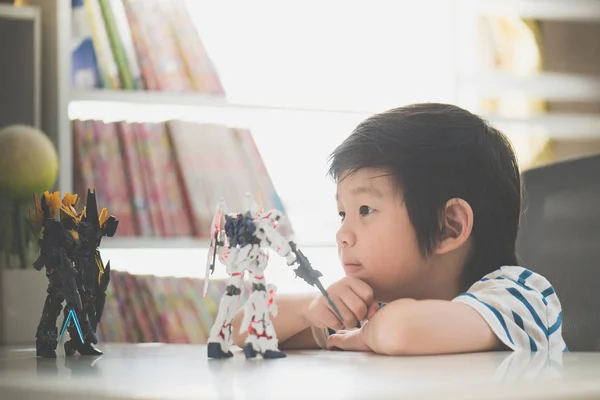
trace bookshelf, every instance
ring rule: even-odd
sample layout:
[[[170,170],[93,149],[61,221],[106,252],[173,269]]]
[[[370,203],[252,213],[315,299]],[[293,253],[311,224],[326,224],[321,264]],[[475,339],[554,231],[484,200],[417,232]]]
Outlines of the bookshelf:
[[[600,37],[600,2],[593,0],[502,0],[458,0],[457,5],[458,57],[460,61],[457,66],[457,102],[482,115],[502,129],[520,134],[529,130],[541,134],[553,141],[578,141],[582,143],[600,139],[600,62],[596,49],[600,42],[596,38]],[[488,52],[479,41],[483,38],[499,47]],[[538,61],[530,55],[540,52]]]
[[[78,117],[73,117],[70,112],[73,107],[91,105],[99,103],[115,105],[126,105],[160,107],[164,106],[193,109],[197,112],[198,108],[237,109],[242,108],[246,109],[265,108],[257,105],[252,106],[231,104],[224,96],[217,94],[206,94],[195,92],[167,92],[155,90],[76,90],[72,88],[71,64],[72,56],[71,32],[73,12],[70,2],[62,0],[29,0],[28,4],[39,8],[44,16],[43,23],[43,63],[46,67],[43,72],[43,108],[42,128],[56,144],[60,159],[60,171],[57,189],[63,192],[76,190],[74,169],[76,158],[74,144],[78,135],[71,122]],[[144,237],[120,237],[106,240],[102,245],[107,248],[179,248],[206,247],[206,240],[186,236],[174,237],[164,237],[162,233],[158,236]],[[106,119],[102,114],[103,107],[99,107],[95,110],[101,112],[90,118]],[[150,115],[145,111],[142,121]],[[264,197],[268,194],[259,189]],[[235,126],[225,122],[224,125]]]
[[[121,109],[130,104],[141,110],[166,106],[184,109],[218,109],[253,113],[279,111],[302,112],[335,112],[352,114],[360,118],[380,110],[334,110],[290,108],[268,104],[249,104],[230,102],[224,96],[193,93],[178,93],[153,91],[75,90],[71,89],[71,11],[70,2],[61,0],[30,0],[27,2],[40,8],[43,15],[42,33],[43,39],[43,94],[42,127],[57,145],[60,158],[60,173],[58,188],[62,192],[73,190],[73,154],[70,110],[88,108],[100,119],[107,109]],[[553,138],[600,138],[600,113],[581,113],[576,110],[558,111],[551,114],[529,115],[503,115],[482,112],[474,105],[480,98],[501,95],[523,95],[555,101],[592,104],[600,102],[600,77],[570,72],[548,72],[526,75],[495,71],[477,71],[457,65],[451,67],[456,69],[456,96],[458,104],[482,113],[492,124],[499,124],[504,130],[511,127],[540,128]],[[594,0],[501,0],[456,0],[456,24],[464,23],[464,18],[471,18],[475,15],[499,15],[574,23],[600,23],[600,3]],[[125,248],[195,247],[205,242],[186,238],[117,238],[103,242],[104,247]],[[226,115],[219,118],[230,118]]]
[[[112,238],[103,238],[102,243],[102,248],[105,249],[128,249],[143,248],[162,249],[166,248],[177,249],[195,248],[204,249],[208,249],[209,245],[207,240],[191,238],[169,238],[147,237],[131,237],[119,238],[116,237]]]
[[[13,7],[7,4],[0,3],[0,22],[4,36],[10,30],[11,36],[8,40],[5,36],[0,39],[0,51],[3,58],[11,61],[0,66],[0,87],[2,87],[2,97],[0,115],[0,126],[5,126],[17,123],[25,123],[39,129],[41,122],[40,108],[41,92],[40,83],[41,55],[41,16],[38,9],[33,7]],[[13,44],[15,40],[21,43],[17,48]]]
[[[595,0],[490,0],[464,0],[463,5],[480,14],[491,15],[518,16],[524,18],[550,20],[573,21],[600,21],[600,4]]]

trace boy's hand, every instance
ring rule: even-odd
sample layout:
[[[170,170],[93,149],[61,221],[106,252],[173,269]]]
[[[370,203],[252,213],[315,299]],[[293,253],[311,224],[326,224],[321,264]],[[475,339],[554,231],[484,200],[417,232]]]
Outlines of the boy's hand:
[[[328,350],[336,350],[336,349],[348,351],[373,351],[365,342],[363,336],[363,326],[359,329],[347,330],[341,330],[327,337],[326,346]],[[368,322],[364,325],[368,324]]]
[[[317,296],[310,304],[306,319],[314,326],[320,328],[330,328],[336,330],[341,329],[345,327],[349,329],[355,328],[358,322],[369,318],[378,310],[378,304],[373,301],[373,291],[369,285],[364,282],[352,277],[345,277],[328,287],[327,290],[328,294],[339,310],[345,321],[340,321],[334,312],[330,307],[325,296]]]

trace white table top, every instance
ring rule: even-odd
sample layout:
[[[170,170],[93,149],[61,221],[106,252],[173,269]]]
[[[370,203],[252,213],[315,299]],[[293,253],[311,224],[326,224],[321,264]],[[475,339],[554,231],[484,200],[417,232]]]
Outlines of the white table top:
[[[477,398],[551,398],[600,398],[600,353],[565,353],[552,358],[541,352],[532,354],[503,352],[421,357],[388,357],[365,353],[317,351],[287,351],[288,358],[272,360],[246,360],[240,349],[236,350],[233,358],[222,360],[207,359],[205,346],[165,344],[116,344],[98,346],[106,353],[98,358],[76,356],[67,358],[60,354],[57,359],[37,359],[34,349],[25,347],[0,347],[0,399],[107,399],[279,399],[304,398],[353,399],[412,398]]]

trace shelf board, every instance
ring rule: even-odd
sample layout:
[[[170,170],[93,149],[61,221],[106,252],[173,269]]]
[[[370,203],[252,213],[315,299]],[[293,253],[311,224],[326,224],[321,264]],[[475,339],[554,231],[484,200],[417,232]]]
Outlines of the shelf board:
[[[556,138],[582,139],[587,138],[591,138],[600,139],[600,116],[583,114],[546,114],[524,117],[509,117],[494,115],[479,114],[485,119],[490,122],[493,126],[503,126],[507,127],[506,132],[509,133],[510,125],[517,125],[537,127],[541,128],[550,136]]]
[[[201,239],[186,237],[173,237],[169,238],[153,237],[106,237],[102,239],[100,250],[104,248],[109,249],[195,249],[208,249],[210,242],[206,239]],[[318,249],[323,248],[335,248],[336,244],[333,242],[303,242],[302,247]]]
[[[477,13],[485,15],[508,16],[518,16],[522,18],[527,18],[543,20],[578,21],[600,21],[600,2],[596,0],[465,0],[469,8]]]
[[[36,7],[32,6],[16,6],[9,4],[0,4],[0,17],[4,18],[17,19],[28,19],[33,20],[38,19],[40,14],[40,10]]]
[[[593,101],[600,101],[600,78],[579,75],[555,73],[544,73],[528,76],[520,76],[503,72],[484,72],[480,73],[469,73],[461,74],[458,79],[458,86],[461,91],[465,90],[486,96],[496,96],[514,94],[553,101],[574,101],[578,102]]]
[[[204,249],[208,248],[208,240],[199,239],[187,237],[162,238],[160,237],[115,237],[113,238],[103,238],[101,244],[100,249],[104,248],[115,249],[134,249],[138,248],[149,249],[185,248],[194,249],[192,248]]]
[[[148,91],[90,89],[92,90],[80,90],[72,91],[70,98],[71,102],[87,102],[91,101],[96,102],[126,103],[137,104],[159,105],[204,106],[210,106],[225,107],[229,105],[228,101],[224,96],[210,95],[198,93],[184,93],[170,92]]]
[[[135,91],[94,89],[92,90],[76,90],[71,92],[70,99],[70,103],[98,102],[111,103],[119,103],[137,105],[166,106],[227,108],[233,109],[248,110],[305,112],[317,113],[328,112],[350,114],[370,114],[375,111],[363,111],[339,109],[316,108],[285,106],[277,106],[269,104],[241,103],[229,102],[225,96],[211,95],[199,93],[148,91]]]
[[[95,90],[72,93],[71,102],[77,102],[88,103],[94,111],[94,118],[100,118],[107,109],[98,111],[97,102],[111,103],[112,111],[116,109],[125,115],[119,115],[119,119],[129,114],[132,109],[125,110],[120,104],[138,104],[155,106],[168,105],[190,106],[194,107],[199,106],[230,108],[250,109],[300,111],[312,111],[307,109],[288,109],[281,107],[260,106],[228,103],[224,98],[219,98],[198,94],[181,93],[118,91]],[[577,114],[553,114],[527,117],[523,118],[489,115],[483,117],[494,124],[514,124],[525,125],[543,128],[552,137],[584,138],[589,137],[600,138],[600,117],[595,115]],[[580,86],[585,85],[577,77],[554,74],[542,76],[537,80],[530,81],[529,85],[537,88],[540,92],[544,90],[549,93],[553,90],[557,91],[560,83],[569,81]],[[169,239],[139,239],[143,240],[151,240],[142,247],[173,247],[182,247],[177,240]],[[547,81],[551,82],[554,78],[553,88],[545,89],[541,88]],[[591,98],[593,91],[586,89],[583,95]],[[513,85],[518,87],[520,78],[504,78],[509,79],[515,79]],[[573,96],[574,92],[569,89],[568,96]],[[133,245],[137,247],[138,243],[134,240]],[[316,111],[323,112],[328,110],[321,109]],[[142,110],[142,116],[147,115]],[[365,116],[371,115],[365,111]],[[160,245],[164,240],[166,245]]]

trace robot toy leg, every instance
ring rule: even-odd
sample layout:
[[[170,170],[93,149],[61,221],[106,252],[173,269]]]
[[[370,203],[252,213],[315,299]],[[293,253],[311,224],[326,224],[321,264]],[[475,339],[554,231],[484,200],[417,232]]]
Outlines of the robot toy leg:
[[[92,327],[94,332],[97,332],[97,327],[101,319],[103,312],[106,300],[106,293],[110,280],[110,260],[104,268],[104,272],[101,276],[100,283],[96,289],[95,294],[91,296],[92,302],[91,306],[95,311],[95,317],[92,322]],[[103,263],[98,254],[99,262]]]
[[[80,292],[77,287],[76,281],[74,277],[70,277],[63,281],[63,289],[67,302],[65,309],[65,321],[67,321],[68,311],[72,309],[76,315],[83,338],[83,343],[80,337],[77,327],[72,319],[69,322],[68,328],[70,339],[64,344],[65,354],[72,355],[77,351],[82,355],[99,355],[103,354],[92,345],[98,342],[96,335],[93,330],[87,314],[84,310]]]
[[[44,358],[55,358],[56,354],[55,350],[58,342],[58,331],[56,327],[56,322],[61,310],[64,298],[60,293],[56,284],[50,281],[47,291],[47,295],[43,309],[41,318],[37,329],[36,338],[36,356]]]
[[[226,289],[226,293],[222,296],[218,312],[210,332],[207,345],[209,358],[225,358],[233,356],[230,349],[233,344],[232,329],[232,321],[238,306],[239,298],[241,293],[242,275],[240,272],[232,275],[229,279],[228,285]]]
[[[70,320],[67,328],[69,333],[69,340],[64,343],[65,355],[73,355],[77,352],[82,355],[89,355],[96,356],[101,355],[104,353],[96,348],[92,345],[98,342],[90,324],[89,320],[86,319],[86,313],[76,313],[80,326],[77,327],[74,320]],[[64,319],[67,321],[70,308],[65,306],[64,313]],[[80,329],[84,339],[83,344],[80,338],[78,329]]]
[[[278,349],[278,340],[270,318],[270,314],[276,315],[277,309],[274,300],[275,289],[273,285],[269,285],[269,291],[265,285],[262,275],[259,279],[255,278],[252,287],[253,290],[247,303],[244,308],[244,320],[241,327],[241,331],[247,331],[248,334],[244,348],[244,352],[247,358],[255,357],[257,353],[261,354],[263,358],[282,358],[287,356]]]

